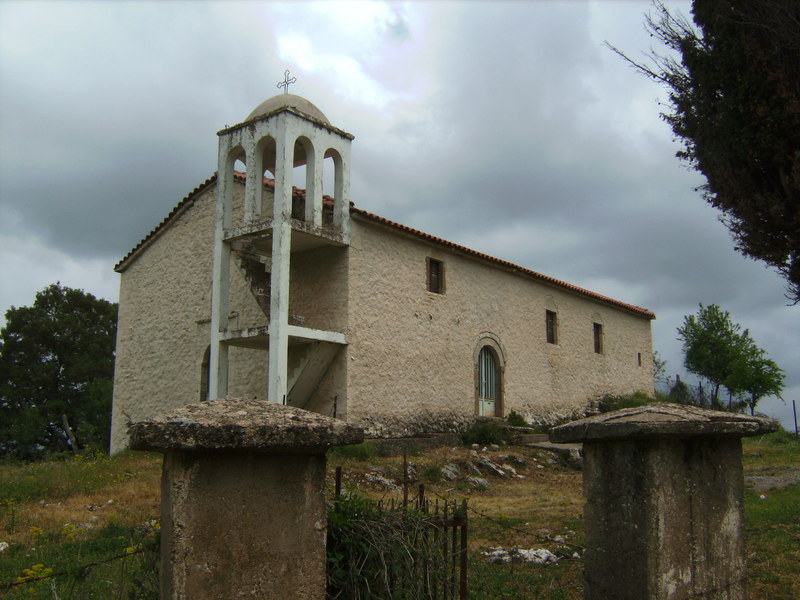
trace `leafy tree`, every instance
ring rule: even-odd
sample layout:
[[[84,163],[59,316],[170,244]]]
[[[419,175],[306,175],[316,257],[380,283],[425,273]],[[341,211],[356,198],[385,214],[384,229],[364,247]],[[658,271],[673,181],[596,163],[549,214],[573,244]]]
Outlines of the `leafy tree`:
[[[658,351],[653,351],[653,363],[654,381],[658,384],[668,385],[668,378],[666,371],[667,361],[663,359]]]
[[[117,305],[84,292],[56,283],[37,293],[32,307],[11,307],[6,313],[6,326],[0,330],[0,455],[13,455],[28,460],[46,453],[77,449],[87,446],[107,449],[109,440],[117,312]]]
[[[743,348],[741,353],[734,361],[731,374],[724,382],[725,387],[729,389],[732,395],[742,397],[750,410],[750,414],[753,415],[757,404],[761,398],[772,395],[780,397],[784,384],[784,373],[775,362],[767,358],[765,351],[757,346],[751,340]]]
[[[732,365],[739,354],[742,337],[740,333],[741,327],[732,321],[728,312],[713,304],[706,308],[701,303],[698,314],[684,317],[683,325],[678,328],[678,339],[683,341],[684,363],[687,370],[706,379],[712,384],[711,395],[711,407],[721,408],[718,398],[720,387],[732,373]]]
[[[676,375],[674,383],[670,385],[668,396],[671,402],[682,404],[687,404],[701,407],[702,408],[708,408],[708,402],[701,384],[696,391],[689,387],[686,383],[681,380],[679,375]]]
[[[757,346],[747,330],[742,330],[740,325],[732,321],[730,314],[714,304],[705,307],[700,303],[698,314],[685,316],[683,325],[678,328],[678,339],[683,340],[684,366],[690,371],[711,383],[710,406],[717,409],[723,408],[719,399],[720,386],[727,387],[731,397],[728,408],[740,408],[733,405],[733,396],[742,396],[753,413],[758,400],[769,395],[780,395],[783,388],[784,372],[772,361],[767,358],[765,351]],[[701,396],[700,401],[705,403]]]
[[[673,52],[662,55],[650,51],[650,64],[638,63],[613,46],[608,46],[644,74],[668,88],[671,111],[661,114],[683,146],[677,155],[706,176],[707,183],[701,187],[705,200],[722,212],[720,218],[732,234],[737,251],[775,267],[787,282],[787,296],[796,304],[800,299],[800,3],[796,0],[693,0],[693,25],[681,15],[672,15],[660,0],[654,0],[655,14],[646,16],[646,27],[652,36]]]

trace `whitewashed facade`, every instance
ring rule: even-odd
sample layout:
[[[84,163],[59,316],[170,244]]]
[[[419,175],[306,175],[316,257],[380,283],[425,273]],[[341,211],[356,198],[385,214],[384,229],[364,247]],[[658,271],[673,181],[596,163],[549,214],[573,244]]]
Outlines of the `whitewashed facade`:
[[[479,414],[504,416],[513,409],[530,420],[545,423],[583,413],[591,401],[606,394],[653,393],[651,311],[608,298],[389,221],[349,204],[349,134],[331,126],[317,108],[298,96],[280,96],[266,101],[242,124],[220,132],[220,172],[193,191],[116,266],[121,282],[111,450],[118,451],[127,444],[127,424],[210,396],[248,396],[295,405],[365,426],[370,436],[396,436],[461,429]],[[333,197],[321,197],[323,156],[335,169]],[[289,170],[305,163],[307,192],[292,188]],[[247,174],[233,171],[236,159],[245,161]]]

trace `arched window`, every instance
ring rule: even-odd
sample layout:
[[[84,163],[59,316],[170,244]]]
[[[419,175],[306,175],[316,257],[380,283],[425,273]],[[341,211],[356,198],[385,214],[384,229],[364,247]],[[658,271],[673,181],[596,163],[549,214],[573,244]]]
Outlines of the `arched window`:
[[[275,170],[276,140],[267,134],[257,144],[254,151],[252,170],[254,181],[252,196],[252,215],[254,219],[258,220],[273,216],[274,212],[274,191],[271,200],[267,200],[264,193],[264,179],[275,179]]]
[[[502,417],[504,411],[503,406],[503,376],[505,361],[504,354],[498,338],[492,334],[486,334],[480,336],[474,357],[475,362],[476,388],[476,411],[479,416],[492,416]]]

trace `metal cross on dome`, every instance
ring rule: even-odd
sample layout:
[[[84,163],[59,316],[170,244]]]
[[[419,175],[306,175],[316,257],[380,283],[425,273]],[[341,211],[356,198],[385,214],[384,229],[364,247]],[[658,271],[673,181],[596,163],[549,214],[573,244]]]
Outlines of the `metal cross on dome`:
[[[289,77],[291,71],[287,70],[284,72],[285,77],[284,81],[278,83],[277,86],[279,88],[284,87],[284,94],[288,94],[288,89],[289,85],[296,82],[296,77]]]

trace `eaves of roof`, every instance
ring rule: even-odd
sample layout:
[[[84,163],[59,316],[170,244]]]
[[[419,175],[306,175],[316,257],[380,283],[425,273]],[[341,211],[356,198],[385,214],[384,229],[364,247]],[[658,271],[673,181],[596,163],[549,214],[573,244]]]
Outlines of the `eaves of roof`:
[[[141,252],[163,233],[171,223],[178,219],[187,209],[191,207],[200,195],[215,186],[217,178],[216,172],[181,200],[159,224],[152,230],[127,254],[113,267],[116,272],[123,272]],[[234,175],[234,179],[243,183],[247,180],[245,174],[237,171]],[[268,189],[274,189],[274,180],[264,177],[264,187]],[[293,196],[305,197],[304,190],[293,187]]]
[[[175,206],[165,218],[129,251],[114,267],[114,271],[121,273],[156,239],[167,229],[169,225],[173,222],[188,209],[201,194],[214,186],[218,175],[216,173],[195,188]]]
[[[560,280],[474,250],[446,240],[389,220],[355,207],[351,206],[350,210],[351,214],[369,221],[400,231],[413,237],[419,238],[470,257],[478,259],[520,275],[555,286],[634,313],[650,319],[656,319],[656,314],[644,308],[622,302]]]
[[[258,116],[232,126],[227,126],[223,129],[217,132],[217,135],[223,135],[242,128],[257,122],[265,120],[278,114],[284,112],[296,115],[314,124],[349,140],[355,139],[353,134],[347,132],[334,126],[328,122],[320,119],[311,114],[302,111],[295,107],[285,106],[281,106],[270,112]]]
[[[474,250],[387,219],[351,205],[350,210],[351,215],[369,222],[375,223],[405,234],[451,250],[466,256],[480,260],[514,273],[557,287],[630,312],[649,319],[655,319],[656,315],[652,311],[605,296],[560,280]],[[156,239],[193,204],[200,195],[215,185],[218,175],[214,174],[197,187],[174,207],[170,213],[133,248],[113,269],[117,272],[122,272]],[[264,188],[274,189],[274,180],[264,177]],[[293,187],[293,196],[304,197],[306,191]],[[244,183],[245,177],[244,173],[235,172],[235,179]]]

